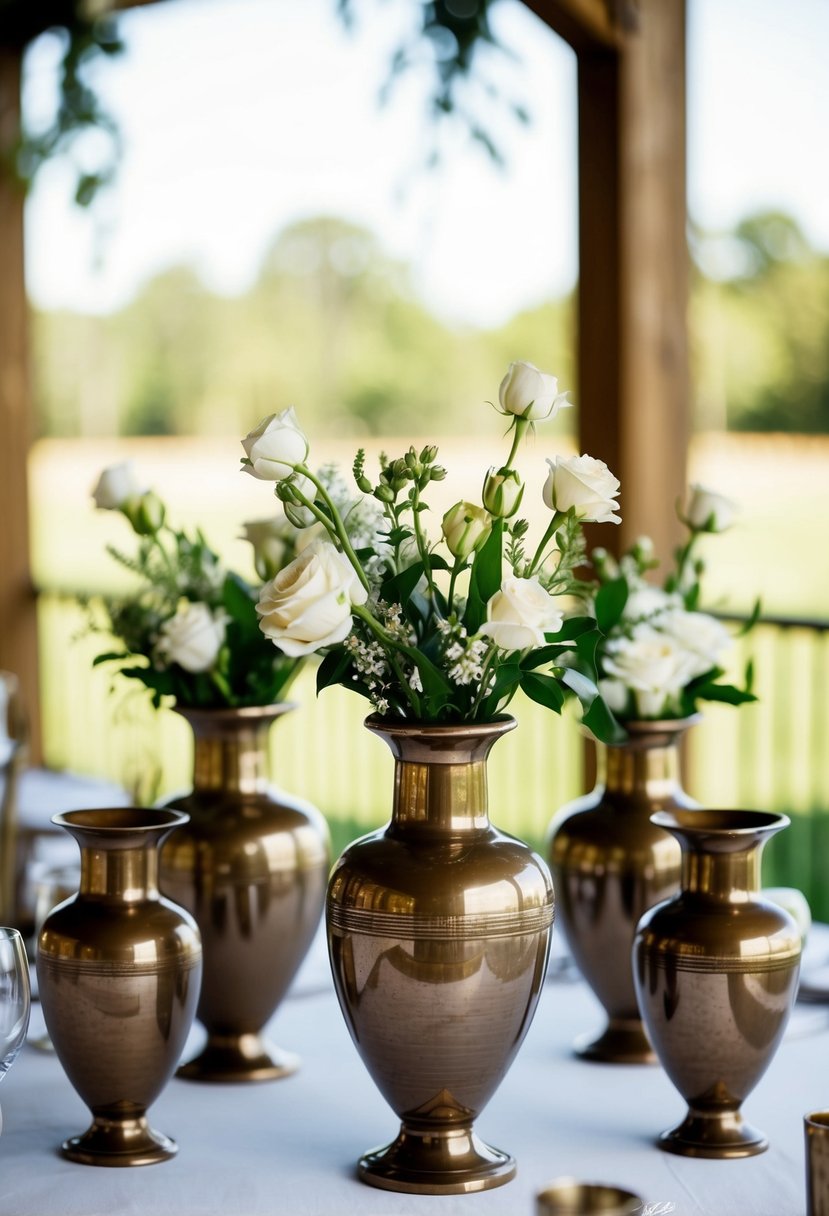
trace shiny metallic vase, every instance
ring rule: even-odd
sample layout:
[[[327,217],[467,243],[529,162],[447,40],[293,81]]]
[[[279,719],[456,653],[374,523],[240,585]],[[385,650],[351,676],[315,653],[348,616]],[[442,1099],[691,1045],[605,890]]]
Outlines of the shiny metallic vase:
[[[729,1158],[753,1155],[767,1148],[766,1136],[743,1120],[740,1106],[767,1068],[781,1040],[797,990],[801,948],[799,929],[787,911],[760,896],[760,854],[767,839],[790,822],[785,815],[754,811],[700,810],[656,813],[654,823],[677,837],[682,849],[681,892],[645,914],[636,933],[633,956],[636,991],[645,1024],[666,1073],[688,1103],[688,1114],[681,1124],[659,1136],[659,1146],[667,1151],[696,1157]]]
[[[183,1049],[195,1012],[201,974],[202,951],[198,930],[189,914],[158,894],[158,845],[171,831],[186,822],[186,815],[163,809],[117,808],[68,812],[52,818],[78,841],[81,853],[80,891],[48,915],[38,937],[37,970],[40,997],[49,1037],[68,1077],[95,1117],[90,1129],[62,1144],[63,1155],[82,1164],[112,1166],[148,1165],[168,1159],[178,1150],[175,1143],[149,1126],[145,1112],[171,1077]]]
[[[486,758],[495,740],[515,725],[512,719],[473,725],[405,724],[372,716],[366,726],[387,741],[395,759],[394,809],[389,826],[352,844],[335,865],[329,886],[327,909],[329,949],[336,990],[350,1033],[373,1079],[403,1123],[394,1142],[362,1156],[358,1174],[368,1184],[395,1191],[443,1195],[484,1190],[508,1181],[515,1174],[515,1161],[506,1153],[481,1142],[472,1124],[504,1076],[530,1025],[545,973],[553,915],[553,888],[546,866],[525,844],[494,829],[488,819]]]
[[[555,817],[548,832],[548,853],[556,889],[558,917],[576,964],[608,1014],[608,1023],[598,1037],[589,1034],[578,1041],[575,1050],[586,1059],[614,1063],[656,1063],[656,1058],[643,1027],[636,1000],[629,956],[637,923],[646,910],[679,890],[680,848],[673,838],[650,820],[654,812],[665,809],[689,809],[696,806],[680,786],[679,744],[685,731],[698,717],[670,721],[632,721],[625,724],[629,740],[617,746],[597,745],[597,782],[592,792],[564,806]]]
[[[165,804],[186,812],[191,820],[161,850],[161,889],[193,914],[203,935],[204,975],[197,1015],[209,1034],[202,1052],[179,1069],[178,1075],[194,1081],[243,1082],[276,1079],[296,1071],[299,1058],[268,1043],[260,1032],[279,1005],[306,954],[321,917],[329,864],[329,833],[324,819],[314,807],[267,785],[267,745],[271,723],[294,707],[282,704],[263,707],[178,711],[191,725],[195,737],[193,790]]]

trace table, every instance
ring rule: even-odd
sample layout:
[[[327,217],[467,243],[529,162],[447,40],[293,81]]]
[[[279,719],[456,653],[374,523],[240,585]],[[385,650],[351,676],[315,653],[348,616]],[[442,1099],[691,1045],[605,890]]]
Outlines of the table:
[[[804,1216],[802,1114],[829,1105],[829,1006],[797,1006],[778,1055],[745,1106],[747,1116],[770,1136],[771,1149],[758,1157],[735,1161],[697,1161],[665,1154],[654,1147],[654,1136],[684,1114],[683,1102],[659,1068],[599,1065],[574,1059],[569,1046],[576,1034],[599,1025],[601,1011],[585,984],[554,971],[546,983],[534,1022],[514,1065],[476,1125],[481,1136],[518,1157],[518,1176],[505,1186],[473,1196],[429,1197],[398,1195],[367,1187],[354,1178],[354,1162],[362,1151],[393,1138],[397,1120],[374,1087],[349,1038],[334,997],[321,933],[270,1028],[276,1042],[303,1055],[301,1072],[286,1080],[250,1086],[208,1086],[173,1079],[150,1112],[152,1124],[179,1141],[179,1156],[161,1166],[127,1169],[91,1168],[64,1161],[55,1151],[62,1139],[87,1127],[88,1114],[54,1058],[26,1046],[0,1088],[5,1128],[0,1139],[0,1212],[5,1216],[307,1216],[453,1216],[533,1216],[533,1193],[562,1174],[628,1186],[652,1204],[673,1204],[676,1216]],[[829,954],[829,930],[823,928],[812,938],[812,956]],[[30,1038],[43,1031],[39,1006],[34,1005]],[[197,1027],[191,1037],[194,1049],[201,1034]]]

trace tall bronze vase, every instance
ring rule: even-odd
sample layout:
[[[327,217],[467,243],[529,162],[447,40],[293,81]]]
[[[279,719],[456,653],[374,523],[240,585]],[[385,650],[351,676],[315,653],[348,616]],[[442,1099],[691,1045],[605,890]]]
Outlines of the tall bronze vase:
[[[607,1025],[597,1038],[589,1034],[576,1043],[576,1052],[588,1060],[623,1063],[653,1063],[657,1061],[642,1024],[634,990],[630,953],[636,926],[644,911],[679,889],[680,847],[668,833],[650,821],[655,811],[696,807],[680,785],[679,745],[684,732],[698,717],[670,721],[632,721],[625,724],[629,740],[617,746],[597,745],[597,782],[592,792],[563,807],[554,818],[548,833],[548,852],[556,890],[558,917],[576,964],[608,1014]]]
[[[149,1126],[145,1113],[173,1073],[193,1021],[200,982],[202,953],[197,927],[188,914],[158,894],[158,844],[175,828],[186,822],[186,815],[163,809],[118,808],[67,812],[53,818],[77,840],[81,853],[80,892],[54,909],[44,922],[38,938],[37,967],[40,997],[48,1032],[57,1055],[75,1089],[91,1109],[95,1120],[85,1134],[67,1139],[61,1150],[68,1159],[90,1165],[127,1166],[151,1164],[167,1159],[178,1150],[174,1142]]]
[[[665,1071],[688,1103],[688,1115],[677,1127],[660,1135],[659,1146],[667,1151],[690,1156],[718,1158],[744,1157],[761,1152],[768,1146],[764,1135],[741,1119],[740,1106],[767,1068],[782,1037],[797,990],[801,947],[799,930],[788,912],[760,896],[760,855],[767,838],[790,823],[785,815],[750,811],[700,810],[656,813],[654,822],[677,837],[682,849],[681,892],[644,915],[636,934],[633,956],[637,996],[649,1034]]]
[[[161,853],[161,888],[194,915],[201,931],[204,949],[204,976],[197,1014],[209,1034],[202,1052],[179,1069],[178,1075],[190,1080],[240,1082],[275,1079],[292,1073],[298,1065],[298,1058],[269,1044],[260,1033],[285,994],[308,949],[321,917],[329,862],[329,836],[325,820],[314,807],[267,785],[267,745],[271,724],[293,706],[280,704],[263,707],[208,710],[178,710],[191,726],[195,738],[193,790],[166,803],[189,814],[190,823],[167,843]]]
[[[335,865],[329,886],[327,909],[329,949],[336,991],[352,1038],[375,1083],[403,1123],[393,1143],[365,1154],[359,1162],[359,1176],[371,1185],[395,1191],[434,1194],[480,1191],[508,1181],[516,1170],[510,1155],[481,1142],[472,1124],[504,1076],[530,1024],[545,975],[553,913],[553,889],[547,867],[525,844],[494,829],[488,819],[486,758],[495,740],[515,725],[514,720],[459,726],[396,723],[372,716],[366,726],[386,741],[395,757],[393,810],[390,825],[352,844]]]

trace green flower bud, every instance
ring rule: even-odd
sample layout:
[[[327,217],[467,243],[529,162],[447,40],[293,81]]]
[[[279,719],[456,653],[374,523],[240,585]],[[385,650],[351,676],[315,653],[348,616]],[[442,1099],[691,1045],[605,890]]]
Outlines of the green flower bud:
[[[140,495],[128,497],[122,504],[121,509],[131,524],[135,532],[140,535],[151,536],[158,532],[164,522],[166,511],[163,503],[155,492],[151,490]]]
[[[467,502],[458,502],[446,512],[442,520],[441,529],[450,553],[457,558],[466,558],[483,546],[491,532],[491,520],[487,512],[481,508]]]
[[[385,484],[379,484],[373,492],[373,496],[382,503],[391,504],[395,502],[396,495],[393,489],[389,486]]]
[[[499,518],[510,518],[519,508],[524,490],[524,485],[515,469],[503,467],[498,470],[491,466],[484,480],[482,495],[483,505],[490,514]]]
[[[423,448],[420,454],[420,461],[424,464],[432,464],[438,456],[438,447],[434,445],[430,445]]]

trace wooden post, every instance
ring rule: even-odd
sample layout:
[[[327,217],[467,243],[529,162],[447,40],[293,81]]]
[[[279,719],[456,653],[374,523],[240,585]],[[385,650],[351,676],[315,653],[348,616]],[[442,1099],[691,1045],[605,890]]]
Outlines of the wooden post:
[[[30,726],[30,754],[33,759],[40,759],[39,703],[36,604],[30,573],[27,468],[31,423],[27,312],[24,271],[23,190],[6,170],[0,173],[0,409],[0,668],[16,673]],[[6,157],[16,142],[20,121],[21,51],[0,46],[0,156]]]
[[[588,540],[618,550],[645,532],[653,538],[658,554],[665,560],[682,534],[673,507],[685,488],[689,417],[687,298],[685,76],[685,0],[527,0],[536,13],[574,47],[578,60],[579,164],[579,438],[581,450],[604,460],[621,480],[621,528],[594,530]]]

